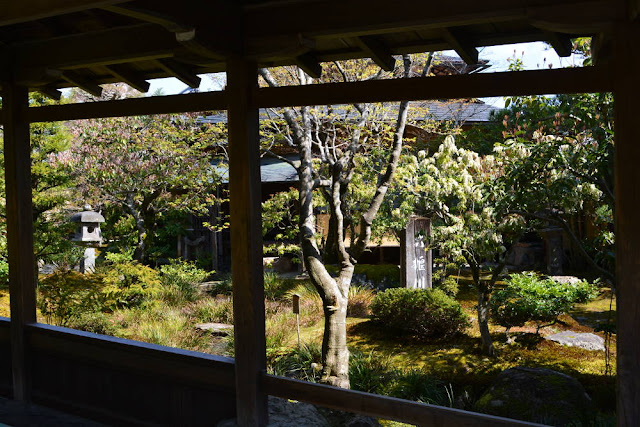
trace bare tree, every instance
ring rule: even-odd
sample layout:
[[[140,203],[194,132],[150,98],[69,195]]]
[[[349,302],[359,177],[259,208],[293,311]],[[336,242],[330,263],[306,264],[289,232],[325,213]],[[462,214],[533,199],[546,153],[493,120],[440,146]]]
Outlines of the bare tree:
[[[322,382],[344,388],[349,388],[349,353],[347,348],[346,321],[349,289],[357,260],[370,242],[372,223],[383,201],[401,154],[409,104],[405,100],[398,105],[394,132],[388,157],[378,173],[377,181],[364,209],[359,211],[359,218],[352,218],[347,194],[357,172],[357,158],[374,139],[381,144],[383,131],[380,124],[373,120],[381,106],[370,104],[357,104],[337,110],[330,107],[321,111],[309,107],[287,108],[281,111],[284,141],[299,152],[299,162],[289,162],[296,168],[299,178],[299,228],[303,258],[311,280],[323,302],[325,325],[322,349],[323,374]],[[325,250],[334,250],[339,272],[335,278],[328,272],[318,240],[314,212],[314,191],[319,191],[328,207],[330,222]],[[260,73],[266,84],[272,87],[280,86],[280,82],[287,79],[297,79],[300,84],[310,84],[312,79],[300,70],[283,72],[284,77],[275,77],[268,69],[261,69]],[[351,73],[336,62],[331,69],[333,77],[343,80],[349,79]],[[406,54],[403,58],[403,68],[397,70],[405,77],[409,77],[411,70],[411,58]],[[354,223],[358,223],[358,231],[347,237],[345,230]],[[370,73],[369,79],[384,78],[382,70]]]

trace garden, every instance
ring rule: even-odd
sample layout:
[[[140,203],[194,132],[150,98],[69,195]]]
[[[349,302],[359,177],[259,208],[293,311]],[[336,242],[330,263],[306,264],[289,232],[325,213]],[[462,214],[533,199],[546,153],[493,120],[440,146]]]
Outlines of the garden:
[[[287,108],[260,113],[262,153],[294,168],[297,178],[285,189],[265,193],[262,205],[265,265],[264,284],[267,370],[272,374],[421,402],[557,425],[613,425],[615,421],[615,296],[613,214],[613,141],[612,98],[610,93],[507,98],[505,107],[482,126],[464,126],[456,121],[428,119],[426,103],[362,104],[348,106]],[[225,120],[206,122],[203,114],[118,118],[32,125],[32,179],[34,214],[34,248],[38,262],[38,320],[44,323],[182,349],[233,357],[233,280],[222,260],[229,250],[222,237],[229,223],[226,130]],[[433,257],[431,283],[426,290],[406,281],[400,262],[371,264],[359,262],[384,241],[400,246],[409,220],[416,216],[430,219],[430,233],[418,236]],[[386,74],[366,60],[330,64],[324,78],[348,80],[427,77],[435,59],[426,55],[404,55],[396,70]],[[87,269],[87,246],[68,238],[74,226],[68,219],[87,202],[104,219],[101,238],[94,242],[95,265]],[[285,69],[259,70],[262,86],[313,83],[307,74]],[[6,250],[0,252],[0,314],[9,314]],[[113,85],[105,97],[132,97],[123,85]],[[293,264],[284,275],[272,261],[287,259]],[[53,102],[32,94],[31,104],[44,105]],[[524,263],[523,248],[537,248]],[[561,237],[559,246],[547,238],[552,232]],[[88,95],[78,92],[70,94],[80,100]],[[578,346],[575,337],[589,340]]]

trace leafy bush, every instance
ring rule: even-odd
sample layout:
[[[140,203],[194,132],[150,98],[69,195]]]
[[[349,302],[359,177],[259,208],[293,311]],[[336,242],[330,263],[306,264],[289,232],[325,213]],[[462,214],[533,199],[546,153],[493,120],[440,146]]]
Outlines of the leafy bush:
[[[490,303],[491,317],[497,323],[505,327],[508,332],[511,327],[518,326],[523,326],[526,322],[533,321],[537,323],[537,331],[547,323],[553,324],[559,316],[569,311],[574,304],[587,302],[597,296],[597,287],[585,281],[572,284],[566,283],[560,283],[548,278],[542,278],[532,271],[511,275],[504,289],[495,291]]]
[[[444,293],[453,298],[455,298],[459,291],[458,281],[452,277],[447,277],[438,282],[433,282],[433,288],[442,290]]]
[[[68,326],[75,329],[98,334],[116,336],[118,329],[114,319],[111,315],[100,312],[93,313],[82,313],[79,317],[72,319]]]
[[[106,297],[105,308],[111,310],[124,307],[134,307],[139,306],[160,294],[162,287],[158,272],[151,268],[133,261],[122,259],[119,255],[113,254],[107,254],[108,264],[98,269],[97,272],[102,275],[104,287],[102,290]]]
[[[38,308],[45,317],[47,323],[63,326],[67,326],[69,322],[83,314],[101,310],[104,303],[103,285],[102,276],[95,274],[86,275],[72,270],[60,270],[42,279],[38,286]]]
[[[178,259],[171,260],[169,264],[160,267],[160,280],[165,289],[164,296],[168,303],[176,305],[194,301],[200,296],[198,285],[209,276],[209,272],[199,268],[193,263],[183,260]]]
[[[373,320],[382,323],[387,328],[393,331],[411,335],[419,339],[443,337],[454,335],[468,326],[468,319],[459,303],[438,289],[427,290],[419,289],[395,288],[377,294],[371,305],[372,316]]]

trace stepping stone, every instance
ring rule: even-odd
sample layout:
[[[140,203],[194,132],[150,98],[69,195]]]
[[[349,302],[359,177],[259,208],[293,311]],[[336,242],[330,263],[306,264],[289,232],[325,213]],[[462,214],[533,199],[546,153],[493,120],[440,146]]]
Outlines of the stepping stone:
[[[546,340],[550,340],[565,345],[578,347],[594,351],[605,351],[604,339],[597,335],[590,333],[581,333],[570,331],[565,331],[544,337]]]
[[[206,331],[216,336],[226,336],[233,332],[234,327],[233,325],[218,323],[202,323],[200,324],[196,324],[195,328],[202,331]]]

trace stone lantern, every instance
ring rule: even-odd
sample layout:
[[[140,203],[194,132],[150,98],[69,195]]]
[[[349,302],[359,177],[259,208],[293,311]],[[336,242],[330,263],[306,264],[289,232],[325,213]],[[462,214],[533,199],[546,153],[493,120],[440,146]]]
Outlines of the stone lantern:
[[[87,272],[93,272],[95,268],[95,247],[102,245],[102,236],[99,224],[105,222],[104,217],[99,213],[92,210],[91,205],[84,205],[84,211],[74,214],[70,217],[70,221],[77,224],[74,234],[71,240],[82,246],[86,246],[84,254],[84,259],[80,266],[80,271],[84,273]]]

